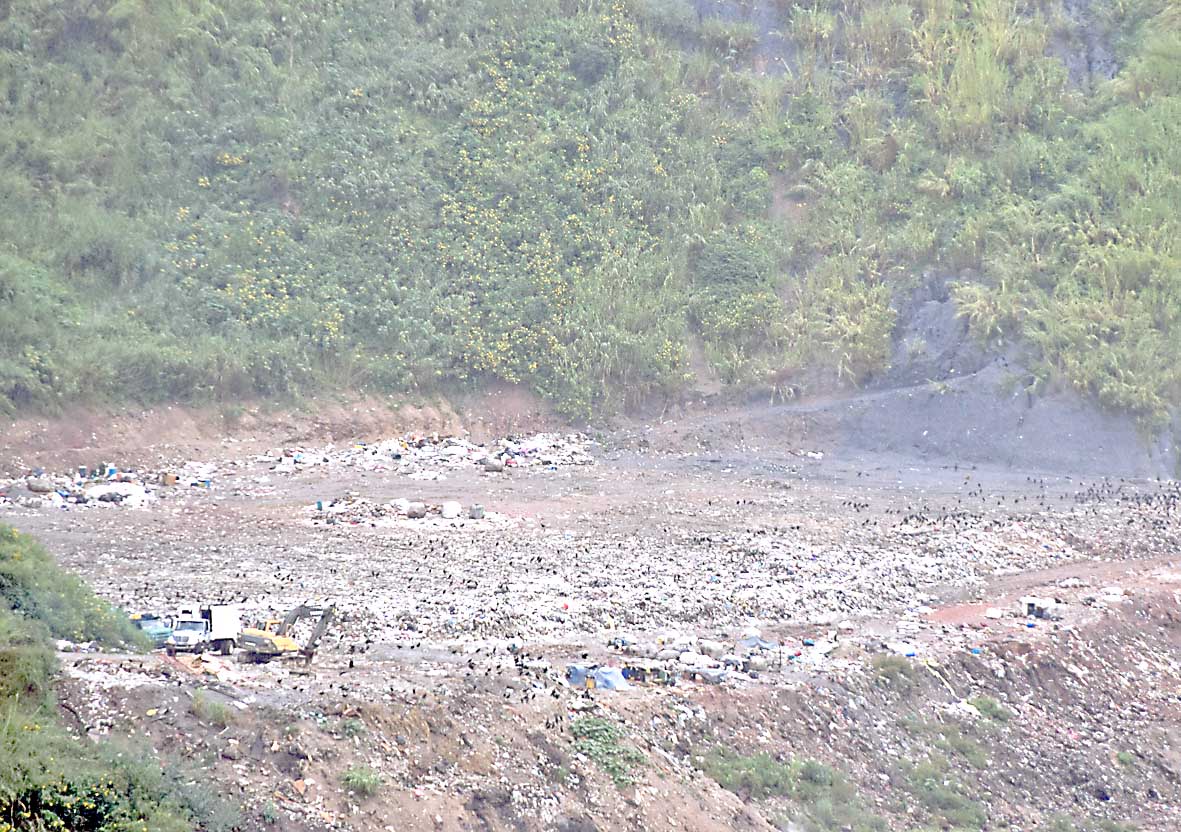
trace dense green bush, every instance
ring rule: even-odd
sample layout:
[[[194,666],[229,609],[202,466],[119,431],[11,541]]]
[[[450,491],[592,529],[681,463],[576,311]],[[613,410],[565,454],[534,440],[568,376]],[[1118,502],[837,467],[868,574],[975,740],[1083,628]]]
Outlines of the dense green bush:
[[[1086,21],[1073,19],[1063,3],[828,0],[764,4],[774,19],[700,17],[681,0],[478,0],[296,5],[280,0],[184,2],[162,10],[141,0],[31,0],[0,13],[0,410],[53,407],[69,399],[236,399],[330,385],[401,391],[493,379],[525,383],[577,413],[618,405],[686,384],[690,345],[698,343],[726,379],[741,384],[769,367],[806,366],[818,374],[860,383],[886,366],[896,313],[892,306],[927,268],[962,280],[955,296],[980,337],[1025,343],[1038,376],[1158,420],[1181,399],[1181,370],[1170,357],[1181,315],[1177,205],[1181,197],[1181,18],[1166,0],[1096,0]],[[1085,25],[1118,56],[1116,77],[1068,78],[1061,44],[1081,43]],[[766,28],[785,32],[789,43],[777,55]]]
[[[60,569],[46,550],[30,538],[6,526],[0,526],[0,614],[9,615],[44,630],[54,638],[97,642],[112,647],[143,645],[142,635],[124,613],[96,596],[79,578]],[[29,632],[22,627],[15,627],[11,633]]]
[[[91,743],[68,733],[57,721],[52,693],[56,664],[51,638],[91,639],[111,648],[140,644],[143,638],[124,615],[99,599],[78,579],[63,572],[40,545],[8,527],[0,525],[0,832],[187,832],[195,828],[194,818],[201,818],[201,828],[226,832],[240,825],[237,813],[190,785],[193,778],[174,766],[163,768],[150,749]]]
[[[610,776],[617,786],[631,785],[634,781],[633,773],[636,768],[644,764],[646,759],[643,753],[625,743],[626,733],[619,725],[601,717],[583,717],[574,721],[571,726],[575,750],[589,759]]]
[[[50,681],[55,668],[54,654],[50,647],[47,629],[38,623],[0,610],[0,701],[25,701],[35,703],[44,701],[50,693]]]
[[[369,766],[359,765],[352,765],[341,774],[341,782],[346,790],[363,798],[372,797],[379,792],[383,783],[383,779],[380,774]]]
[[[848,830],[852,832],[882,832],[887,828],[884,820],[868,811],[853,785],[839,772],[815,760],[801,759],[778,760],[769,754],[761,753],[748,756],[717,748],[705,755],[701,763],[702,770],[724,788],[753,799],[786,798],[798,805],[800,810],[792,820],[793,824],[811,832],[834,832]]]
[[[197,827],[185,801],[171,795],[176,786],[163,772],[149,750],[86,745],[65,732],[48,716],[10,709],[0,721],[0,832],[168,832],[189,832]]]

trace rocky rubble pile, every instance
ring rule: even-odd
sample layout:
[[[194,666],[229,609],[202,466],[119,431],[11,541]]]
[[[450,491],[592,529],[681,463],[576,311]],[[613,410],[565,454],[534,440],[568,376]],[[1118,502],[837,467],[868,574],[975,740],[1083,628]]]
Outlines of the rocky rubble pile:
[[[788,648],[776,641],[765,640],[758,629],[747,629],[739,639],[714,640],[676,632],[659,634],[654,640],[637,640],[625,635],[615,636],[607,645],[622,654],[620,668],[587,662],[576,662],[567,666],[566,681],[574,687],[619,689],[634,684],[675,685],[681,680],[711,684],[757,680],[761,674],[772,670],[779,671],[803,655],[802,651]],[[830,653],[835,644],[821,648]],[[816,643],[808,640],[809,647]]]

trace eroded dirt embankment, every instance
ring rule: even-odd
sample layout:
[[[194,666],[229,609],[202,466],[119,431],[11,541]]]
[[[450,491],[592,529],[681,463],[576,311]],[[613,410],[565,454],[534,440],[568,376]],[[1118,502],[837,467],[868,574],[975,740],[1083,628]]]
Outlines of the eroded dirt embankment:
[[[550,407],[537,397],[514,387],[494,386],[482,393],[446,397],[438,396],[367,397],[326,395],[289,402],[244,402],[210,406],[162,405],[144,409],[75,407],[58,416],[30,416],[0,422],[0,475],[19,475],[38,468],[55,471],[108,462],[130,468],[191,459],[207,460],[259,452],[273,447],[322,445],[414,433],[466,434],[481,441],[514,433],[528,433],[560,424]]]

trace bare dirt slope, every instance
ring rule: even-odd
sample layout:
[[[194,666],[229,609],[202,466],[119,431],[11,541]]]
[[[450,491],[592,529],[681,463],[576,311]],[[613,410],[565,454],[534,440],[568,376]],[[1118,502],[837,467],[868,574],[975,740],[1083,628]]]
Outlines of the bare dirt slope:
[[[482,440],[522,431],[535,431],[558,423],[549,407],[533,394],[508,385],[492,387],[485,392],[446,399],[436,396],[377,398],[344,395],[311,397],[288,403],[245,402],[210,406],[163,405],[147,409],[74,407],[57,416],[26,417],[0,423],[0,475],[17,475],[36,468],[65,470],[107,462],[129,466],[148,466],[188,459],[206,459],[258,452],[275,446],[312,445],[415,432],[463,433]]]

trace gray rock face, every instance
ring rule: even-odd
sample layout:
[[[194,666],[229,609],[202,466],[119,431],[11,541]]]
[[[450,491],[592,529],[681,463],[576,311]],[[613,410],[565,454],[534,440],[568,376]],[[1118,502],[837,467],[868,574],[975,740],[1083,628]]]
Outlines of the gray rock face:
[[[849,450],[892,452],[931,461],[968,462],[1022,469],[1114,476],[1176,475],[1181,459],[1175,429],[1153,437],[1146,436],[1132,416],[1104,411],[1096,402],[1068,390],[1037,395],[1026,392],[1033,379],[1015,348],[1005,354],[989,353],[969,334],[966,322],[959,318],[949,292],[952,278],[928,273],[920,286],[906,297],[894,299],[899,311],[891,367],[859,394],[819,407],[820,415],[836,433],[839,444]]]
[[[1177,471],[1179,455],[1175,440],[1167,433],[1147,439],[1131,416],[1105,412],[1095,404],[1070,391],[1034,397],[1013,382],[1018,369],[997,361],[968,377],[876,392],[831,405],[824,415],[833,421],[839,443],[850,449],[892,452],[924,458],[990,464],[1017,469],[1040,470],[1104,476],[1146,476],[1171,475]]]
[[[28,487],[24,484],[14,483],[5,490],[6,497],[15,503],[19,503],[21,500],[32,497],[32,493]]]
[[[786,421],[796,415],[808,418],[834,439],[835,450],[855,453],[884,452],[919,458],[928,462],[982,464],[1021,470],[1069,473],[1088,476],[1143,477],[1181,476],[1181,421],[1151,437],[1132,416],[1103,410],[1095,401],[1071,391],[1053,391],[1038,395],[1027,392],[1034,381],[1016,348],[1004,354],[988,353],[969,333],[965,322],[958,318],[948,289],[950,278],[928,275],[918,289],[894,302],[899,310],[891,367],[858,392],[790,403],[767,417]]]
[[[1056,29],[1050,38],[1049,47],[1050,54],[1062,61],[1066,67],[1070,84],[1083,89],[1093,89],[1098,83],[1113,78],[1120,68],[1112,41],[1114,34],[1109,24],[1103,22],[1103,14],[1094,0],[1064,0],[1063,9],[1072,26],[1065,29]]]
[[[967,322],[957,316],[955,305],[951,298],[947,280],[931,278],[905,301],[895,303],[900,307],[890,368],[875,381],[874,387],[897,387],[923,383],[929,380],[962,377],[978,372],[990,362],[990,358],[978,342],[969,335]]]

